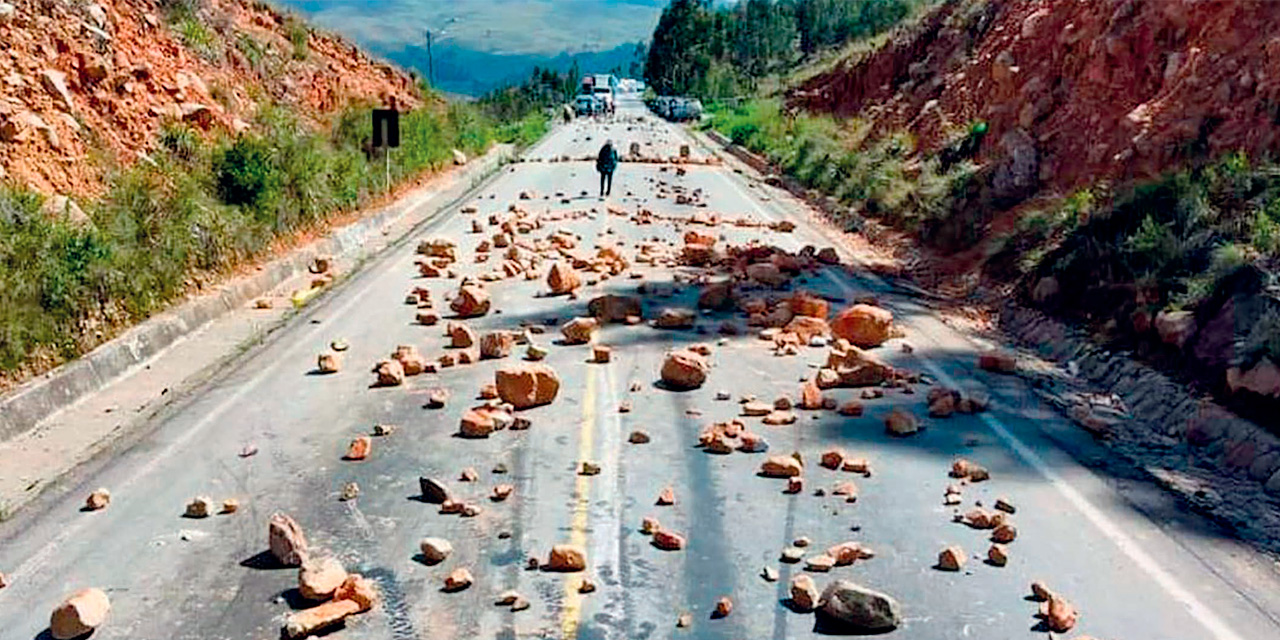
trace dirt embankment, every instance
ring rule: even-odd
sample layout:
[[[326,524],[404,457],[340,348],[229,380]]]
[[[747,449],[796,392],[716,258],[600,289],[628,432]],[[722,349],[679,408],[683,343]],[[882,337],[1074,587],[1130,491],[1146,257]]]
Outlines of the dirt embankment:
[[[0,38],[6,52],[0,55],[0,175],[49,195],[97,196],[103,192],[105,174],[114,166],[129,166],[153,150],[163,123],[184,121],[209,134],[245,131],[262,105],[279,102],[316,124],[354,100],[384,102],[394,97],[401,106],[413,106],[419,101],[413,79],[395,67],[373,59],[354,46],[330,34],[316,32],[262,4],[240,0],[103,0],[86,4],[50,0],[0,1]]]
[[[1241,149],[1256,156],[1277,148],[1280,112],[1280,13],[1271,2],[1207,1],[956,0],[947,2],[884,47],[811,79],[791,94],[792,104],[813,110],[867,118],[881,130],[907,129],[915,133],[926,151],[938,149],[949,132],[981,120],[990,126],[977,160],[1006,164],[1007,191],[1022,199],[1044,190],[1063,192],[1105,179],[1121,181],[1155,176],[1188,160]]]
[[[1091,219],[1086,211],[1078,226],[1011,251],[1002,242],[1021,242],[1019,224],[1057,199],[1089,187],[1131,185],[1216,162],[1228,154],[1243,152],[1251,159],[1274,159],[1280,144],[1280,14],[1275,3],[1226,0],[948,0],[871,52],[854,56],[789,92],[790,107],[866,120],[879,136],[904,129],[916,136],[920,153],[943,157],[987,125],[971,155],[980,171],[952,222],[973,230],[972,239],[921,261],[926,281],[964,281],[971,293],[982,279],[1006,292],[1009,280],[1021,278],[1026,301],[1082,323],[1142,356],[1184,373],[1250,416],[1273,416],[1280,403],[1280,295],[1272,284],[1277,264],[1276,246],[1258,238],[1275,224],[1250,208],[1271,198],[1270,173],[1239,168],[1238,188],[1213,190],[1213,173],[1181,192],[1171,187]],[[1035,250],[1049,257],[1027,274],[988,261],[1002,250],[1004,259]],[[1197,197],[1225,222],[1183,218],[1176,212]],[[1225,246],[1245,266],[1231,277],[1211,273]],[[1142,249],[1142,233],[1164,240]]]

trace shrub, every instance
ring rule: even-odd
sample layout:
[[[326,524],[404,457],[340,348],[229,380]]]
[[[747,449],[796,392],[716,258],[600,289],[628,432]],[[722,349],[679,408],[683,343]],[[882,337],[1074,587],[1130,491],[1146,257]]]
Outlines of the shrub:
[[[301,21],[294,18],[291,18],[286,21],[285,29],[289,40],[292,46],[292,57],[296,60],[306,60],[309,56],[309,45],[310,31],[306,24]]]
[[[271,150],[264,140],[251,136],[241,136],[220,154],[214,166],[218,193],[223,202],[230,205],[241,205],[257,208],[264,208],[278,187],[279,179],[271,158]]]

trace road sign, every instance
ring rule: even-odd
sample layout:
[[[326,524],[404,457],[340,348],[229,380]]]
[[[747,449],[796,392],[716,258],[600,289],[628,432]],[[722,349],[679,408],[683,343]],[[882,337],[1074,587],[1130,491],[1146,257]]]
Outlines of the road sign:
[[[400,144],[398,111],[394,109],[374,109],[372,113],[373,135],[373,147],[378,148],[398,148]]]

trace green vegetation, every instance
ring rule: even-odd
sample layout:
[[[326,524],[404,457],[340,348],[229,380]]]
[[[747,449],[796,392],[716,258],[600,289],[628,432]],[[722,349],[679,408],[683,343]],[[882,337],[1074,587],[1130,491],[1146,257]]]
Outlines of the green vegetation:
[[[351,108],[338,118],[327,134],[317,133],[297,121],[285,107],[262,108],[250,134],[207,140],[183,123],[170,123],[161,130],[153,163],[139,163],[110,177],[108,193],[98,202],[82,204],[93,225],[80,226],[42,214],[42,197],[12,186],[0,185],[0,371],[16,371],[34,361],[57,362],[85,352],[116,329],[147,317],[200,283],[266,254],[277,239],[324,224],[332,215],[359,207],[384,191],[383,159],[365,152],[372,130],[367,108]],[[530,142],[545,129],[545,120],[532,115],[504,129],[475,105],[455,104],[445,107],[436,104],[404,115],[401,120],[402,147],[392,154],[392,179],[396,184],[451,163],[454,147],[474,156],[482,154],[500,134]]]
[[[927,232],[946,222],[964,193],[975,168],[963,159],[957,159],[944,169],[940,160],[916,158],[914,141],[907,134],[897,133],[873,139],[871,127],[858,120],[838,121],[828,116],[784,115],[778,101],[752,99],[733,106],[719,104],[710,106],[707,126],[714,128],[741,145],[763,156],[807,187],[832,195],[845,204],[860,203],[865,214],[876,216],[897,227]],[[860,228],[862,216],[849,208],[837,221],[849,229]]]
[[[295,18],[291,17],[286,22],[285,26],[287,35],[292,47],[292,57],[296,60],[306,60],[310,52],[309,47],[310,31],[306,24]]]
[[[1214,162],[1179,172],[1157,181],[1100,195],[1085,190],[1048,209],[1023,216],[1017,234],[1006,243],[1005,255],[1022,254],[1016,266],[1021,273],[1038,277],[1054,275],[1062,285],[1070,312],[1086,318],[1112,318],[1118,310],[1132,310],[1136,298],[1147,310],[1215,308],[1225,297],[1238,293],[1255,294],[1274,283],[1280,248],[1276,241],[1280,224],[1280,167],[1254,164],[1242,154],[1231,154]],[[1262,353],[1280,358],[1280,326],[1273,309],[1252,327],[1245,357]],[[1033,260],[1025,254],[1034,248]]]
[[[786,71],[804,57],[816,54],[820,50],[875,35],[894,26],[930,0],[745,0],[732,4],[719,4],[706,0],[673,0],[663,13],[655,30],[645,69],[646,80],[659,94],[688,95],[711,99],[753,94],[761,80],[773,74]]]

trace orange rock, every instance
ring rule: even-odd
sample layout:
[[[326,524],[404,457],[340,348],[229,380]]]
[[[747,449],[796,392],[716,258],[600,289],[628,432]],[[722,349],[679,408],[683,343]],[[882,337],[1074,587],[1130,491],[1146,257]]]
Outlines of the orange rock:
[[[381,361],[375,366],[374,371],[376,377],[375,386],[385,387],[386,386],[397,386],[403,384],[405,376],[405,372],[403,366],[398,360],[389,359]]]
[[[821,298],[805,292],[798,292],[787,301],[791,310],[796,316],[811,317],[823,320],[825,326],[825,321],[829,314],[829,305],[827,301]]]
[[[675,504],[675,499],[673,487],[668,486],[661,491],[657,499],[656,504],[660,506],[669,506]]]
[[[108,506],[111,501],[111,495],[110,491],[104,488],[99,488],[90,494],[86,499],[85,508],[92,511],[102,509]]]
[[[784,332],[795,334],[801,343],[807,345],[815,336],[830,336],[831,330],[827,322],[821,318],[804,315],[797,315],[784,324]]]
[[[483,316],[489,312],[491,304],[487,290],[476,284],[463,284],[451,302],[450,308],[460,317],[465,318]]]
[[[640,299],[636,297],[611,294],[607,294],[592,299],[588,305],[588,312],[601,323],[615,323],[626,322],[629,316],[643,317],[643,307]]]
[[[546,280],[548,287],[553,294],[558,295],[570,293],[581,286],[581,280],[576,271],[571,267],[561,262],[555,262],[550,267]]]
[[[559,378],[550,366],[540,363],[520,363],[498,369],[495,373],[495,381],[500,399],[518,409],[524,409],[549,404],[557,397],[560,386]]]
[[[733,603],[731,599],[727,597],[722,597],[717,600],[711,617],[720,618],[728,617],[733,609]]]
[[[371,438],[367,436],[361,436],[351,441],[344,458],[348,460],[363,460],[367,458],[371,451]]]
[[[301,528],[295,520],[288,515],[277,513],[272,515],[269,524],[269,550],[279,563],[285,566],[300,566],[308,555],[308,544]]]
[[[1049,629],[1057,633],[1065,633],[1076,625],[1079,615],[1073,604],[1064,598],[1056,594],[1051,594],[1047,603],[1041,604],[1041,612]]]
[[[456,592],[464,590],[470,587],[473,583],[474,579],[471,573],[468,569],[459,567],[455,569],[446,576],[444,583],[444,591],[449,592]]]
[[[487,438],[497,428],[491,413],[474,409],[469,409],[461,416],[459,432],[465,438]]]
[[[549,571],[568,572],[575,572],[585,570],[586,562],[586,553],[580,546],[568,544],[554,545],[551,550],[548,561],[545,566]]]
[[[357,602],[347,599],[341,599],[327,602],[315,607],[295,612],[289,615],[284,626],[284,635],[289,638],[302,638],[336,626],[348,617],[360,612],[360,606]]]
[[[853,417],[861,416],[864,411],[864,407],[860,402],[854,401],[847,401],[841,405],[838,411],[841,415]]]
[[[1001,351],[990,351],[982,353],[979,357],[978,366],[984,370],[999,373],[1007,374],[1016,373],[1017,365],[1016,357],[1009,353]]]
[[[482,335],[479,343],[480,355],[481,359],[499,359],[509,356],[515,343],[515,337],[510,331],[492,331]]]
[[[309,558],[303,562],[298,574],[298,589],[303,598],[310,600],[329,600],[346,580],[348,575],[341,562],[331,556],[321,558]]]
[[[914,434],[918,432],[920,428],[918,419],[908,411],[898,407],[892,410],[885,418],[886,431],[892,435],[897,436],[906,436]]]
[[[794,456],[786,456],[778,455],[769,457],[762,463],[761,470],[761,474],[767,477],[785,478],[798,476],[803,473],[803,465]]]
[[[104,623],[110,610],[110,602],[105,592],[96,588],[87,588],[76,592],[68,597],[54,609],[51,615],[49,628],[51,636],[57,640],[68,640],[89,634]]]
[[[339,355],[335,353],[328,352],[318,355],[317,366],[317,370],[321,373],[327,374],[339,372],[341,366],[341,360]]]
[[[464,349],[472,347],[476,342],[476,336],[474,331],[466,324],[459,322],[450,322],[447,326],[446,330],[451,340],[451,347],[459,349]]]
[[[710,366],[705,357],[686,349],[669,352],[666,356],[660,374],[663,382],[671,388],[684,390],[700,387],[705,381],[710,370]]]
[[[816,410],[823,408],[823,401],[822,392],[819,388],[814,380],[808,380],[801,386],[800,401],[799,405],[801,409]]]
[[[833,470],[839,469],[842,465],[845,458],[845,453],[839,449],[831,449],[822,453],[820,460],[820,466]]]
[[[683,549],[686,543],[685,538],[678,533],[664,529],[659,529],[653,533],[652,544],[657,548],[668,551],[674,551]]]
[[[964,565],[967,558],[962,548],[958,546],[951,546],[942,550],[939,554],[937,567],[942,570],[949,571],[959,571]]]
[[[599,322],[593,317],[579,317],[572,320],[562,326],[561,332],[564,337],[565,344],[574,345],[587,344],[591,340],[599,326]]]
[[[858,497],[858,489],[855,483],[851,481],[843,481],[836,484],[832,493],[837,496],[844,496],[847,502],[856,502]]]
[[[840,312],[831,323],[831,330],[836,337],[845,339],[855,346],[862,348],[868,348],[878,346],[892,337],[893,325],[893,317],[891,312],[884,308],[863,304],[856,304]]]

